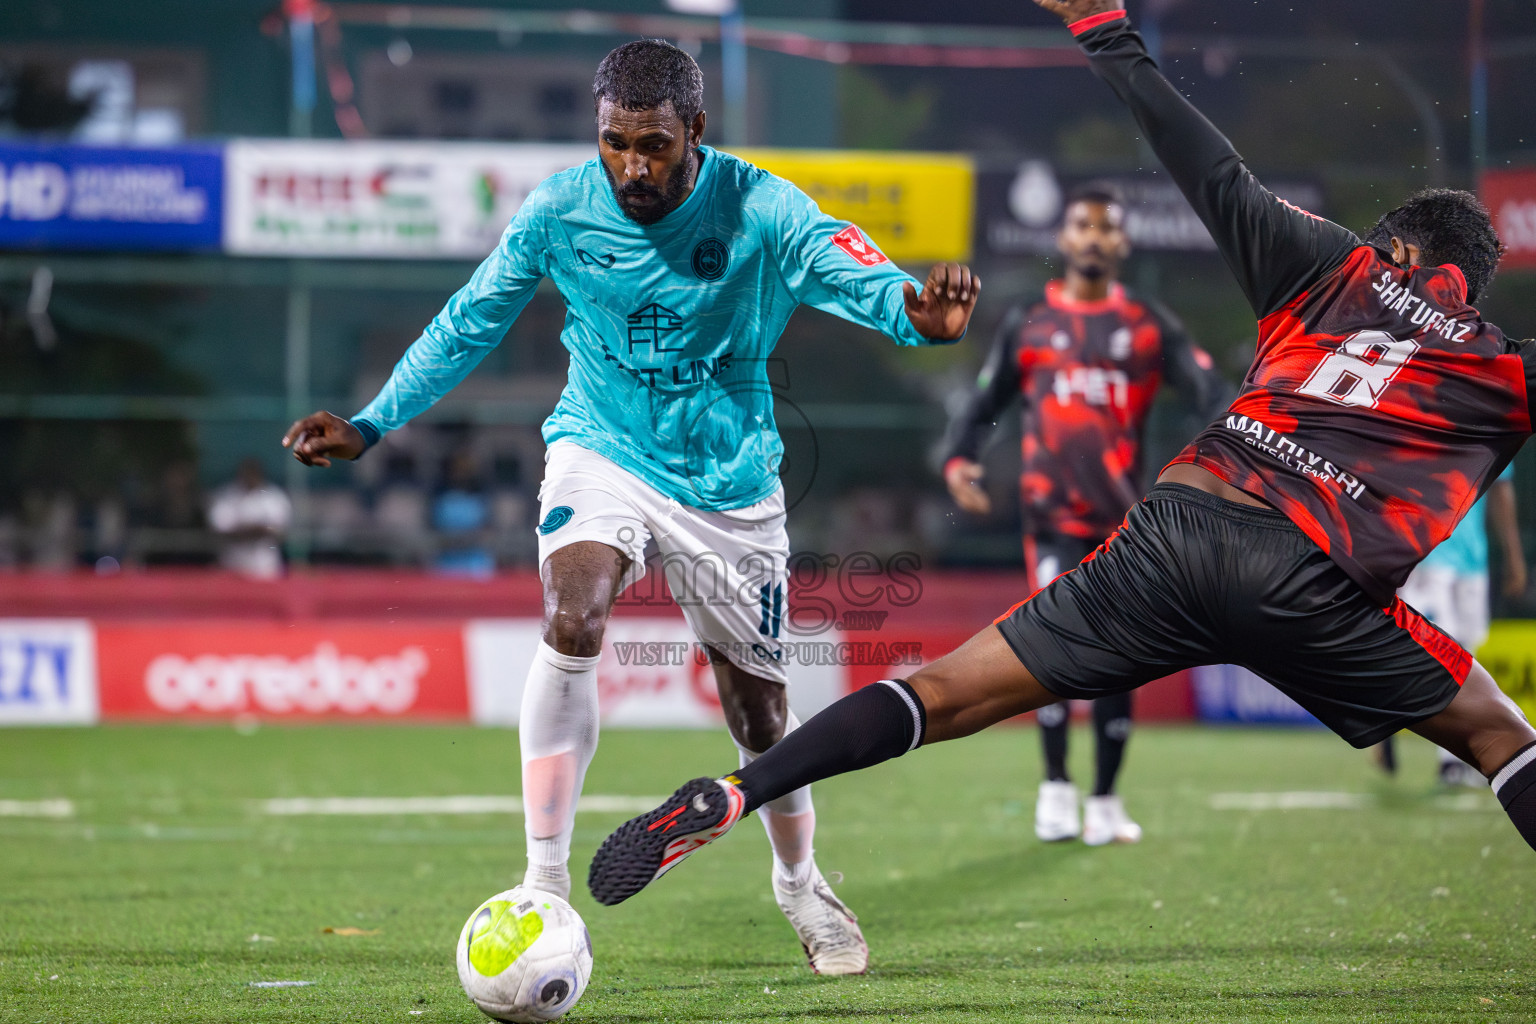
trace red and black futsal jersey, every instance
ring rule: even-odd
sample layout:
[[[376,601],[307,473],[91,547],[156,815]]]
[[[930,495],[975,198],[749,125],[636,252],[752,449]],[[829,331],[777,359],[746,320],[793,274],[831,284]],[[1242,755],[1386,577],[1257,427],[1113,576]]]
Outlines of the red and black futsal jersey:
[[[1025,535],[1050,534],[1098,542],[1119,524],[1127,509],[1143,494],[1142,442],[1145,423],[1158,389],[1166,381],[1203,415],[1209,415],[1220,387],[1209,356],[1190,342],[1179,321],[1161,305],[1136,297],[1117,282],[1103,301],[1079,302],[1066,297],[1060,280],[1048,283],[1040,300],[1012,308],[1002,321],[969,400],[951,422],[946,441],[946,459],[976,460],[987,432],[1016,397],[1021,400],[1023,422],[1021,496]]]
[[[1509,340],[1466,302],[1466,281],[1455,266],[1403,268],[1344,228],[1288,205],[1260,186],[1227,140],[1167,82],[1120,11],[1073,25],[1095,71],[1128,104],[1160,159],[1202,219],[1260,319],[1258,352],[1237,400],[1174,461],[1197,464],[1281,510],[1379,605],[1387,606],[1413,567],[1446,536],[1509,462],[1532,429],[1530,405],[1536,345]]]

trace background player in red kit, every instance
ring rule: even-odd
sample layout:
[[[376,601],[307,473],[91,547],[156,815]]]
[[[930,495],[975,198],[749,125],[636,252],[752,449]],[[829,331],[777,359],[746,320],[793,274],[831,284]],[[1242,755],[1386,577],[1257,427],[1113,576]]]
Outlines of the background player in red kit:
[[[1532,434],[1536,343],[1510,341],[1471,306],[1493,277],[1502,249],[1486,210],[1470,194],[1441,189],[1420,193],[1384,215],[1365,238],[1288,205],[1260,186],[1229,142],[1163,76],[1116,0],[1035,0],[1067,21],[1096,74],[1128,105],[1149,144],[1208,229],[1260,320],[1257,354],[1238,399],[1165,469],[1149,494],[1090,558],[912,677],[876,682],[829,706],[746,768],[686,784],[659,808],[624,825],[604,842],[593,862],[588,885],[603,904],[624,900],[769,799],[827,777],[877,764],[927,743],[956,738],[1064,698],[1121,693],[1180,668],[1227,661],[1250,667],[1360,749],[1408,727],[1479,769],[1524,840],[1536,849],[1536,730],[1470,654],[1394,595],[1413,567],[1448,534]],[[662,816],[672,823],[670,840],[646,829]]]
[[[1048,282],[1040,299],[1014,306],[1004,316],[970,398],[951,422],[946,439],[945,482],[959,507],[982,516],[992,510],[978,457],[987,434],[1016,398],[1022,406],[1021,513],[1025,567],[1036,590],[1080,562],[1111,534],[1144,491],[1142,445],[1144,426],[1161,383],[1169,383],[1205,421],[1220,390],[1209,355],[1190,343],[1181,324],[1163,307],[1130,293],[1117,278],[1130,249],[1123,201],[1112,184],[1088,183],[1069,193],[1056,241],[1065,266],[1062,277]],[[1078,793],[1067,768],[1069,701],[1048,706],[1037,713],[1046,770],[1036,803],[1035,831],[1043,842],[1083,838],[1088,845],[1138,842],[1142,828],[1130,819],[1115,788],[1131,727],[1132,699],[1129,691],[1094,700],[1095,781],[1080,819]]]

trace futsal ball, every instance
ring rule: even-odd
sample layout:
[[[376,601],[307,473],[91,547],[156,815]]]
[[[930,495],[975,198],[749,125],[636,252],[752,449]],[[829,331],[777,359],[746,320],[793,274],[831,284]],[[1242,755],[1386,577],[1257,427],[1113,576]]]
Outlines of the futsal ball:
[[[458,941],[456,960],[461,985],[468,996],[485,1014],[498,1020],[528,1024],[551,1021],[567,1013],[582,996],[591,974],[592,956],[590,937],[583,921],[567,901],[551,893],[520,886],[499,893],[482,903],[465,923]]]

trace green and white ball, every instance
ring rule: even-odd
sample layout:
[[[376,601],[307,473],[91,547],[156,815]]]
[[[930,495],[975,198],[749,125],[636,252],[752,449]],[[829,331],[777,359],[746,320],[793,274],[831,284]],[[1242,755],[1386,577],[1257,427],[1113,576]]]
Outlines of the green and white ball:
[[[586,926],[575,910],[563,898],[543,891],[519,886],[495,895],[480,905],[465,923],[458,942],[456,959],[460,981],[467,995],[485,1014],[498,1020],[530,1024],[551,1021],[564,1015],[577,1003],[589,981],[592,965],[591,941]]]

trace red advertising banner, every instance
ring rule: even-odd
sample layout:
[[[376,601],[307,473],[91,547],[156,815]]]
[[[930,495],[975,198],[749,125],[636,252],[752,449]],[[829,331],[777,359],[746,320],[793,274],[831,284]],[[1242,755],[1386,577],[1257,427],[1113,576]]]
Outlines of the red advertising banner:
[[[465,718],[469,714],[462,625],[456,622],[330,623],[291,626],[257,622],[190,620],[102,623],[96,629],[102,716],[207,717],[257,716],[291,718]]]
[[[1482,178],[1481,197],[1493,217],[1495,228],[1507,249],[1501,265],[1505,269],[1536,269],[1536,169],[1487,171]]]

